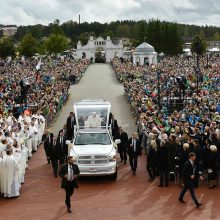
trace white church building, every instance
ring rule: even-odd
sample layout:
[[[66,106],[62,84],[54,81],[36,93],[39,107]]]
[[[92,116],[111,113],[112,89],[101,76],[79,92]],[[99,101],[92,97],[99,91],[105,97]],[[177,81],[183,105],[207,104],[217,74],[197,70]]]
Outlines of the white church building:
[[[146,65],[157,64],[157,51],[156,53],[154,47],[149,44],[145,42],[136,47],[134,54],[133,52],[133,65]]]
[[[107,63],[111,62],[112,59],[117,56],[118,57],[122,57],[124,52],[123,45],[122,41],[120,40],[118,44],[114,44],[109,36],[108,36],[106,40],[101,37],[95,38],[91,36],[87,44],[86,45],[82,45],[80,41],[79,41],[77,45],[76,56],[77,59],[81,58],[85,58],[90,59],[94,62],[95,62],[98,55],[97,54],[101,55],[105,60]]]

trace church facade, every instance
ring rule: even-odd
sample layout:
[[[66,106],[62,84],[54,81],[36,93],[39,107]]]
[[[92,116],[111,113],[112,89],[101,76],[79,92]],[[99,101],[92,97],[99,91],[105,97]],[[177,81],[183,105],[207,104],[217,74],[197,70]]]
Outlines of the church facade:
[[[156,53],[154,47],[149,44],[145,42],[141,44],[136,48],[134,53],[133,54],[133,65],[139,65],[143,66],[144,65],[148,65],[157,64],[157,51]]]
[[[100,57],[104,59],[107,63],[111,62],[112,59],[117,56],[118,57],[122,57],[123,55],[124,50],[123,49],[123,44],[121,40],[120,40],[118,44],[114,44],[109,36],[108,36],[106,40],[105,39],[101,37],[95,38],[91,36],[87,44],[86,45],[82,45],[80,41],[79,41],[77,45],[76,56],[77,59],[84,58],[90,59],[93,63],[94,62]]]

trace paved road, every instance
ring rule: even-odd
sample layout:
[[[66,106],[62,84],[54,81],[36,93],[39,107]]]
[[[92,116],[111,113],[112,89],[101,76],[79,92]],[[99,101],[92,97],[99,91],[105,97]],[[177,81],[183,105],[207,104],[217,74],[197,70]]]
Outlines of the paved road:
[[[65,122],[66,118],[67,118],[70,111],[73,111],[73,103],[80,100],[84,99],[88,99],[101,98],[105,100],[110,101],[112,105],[112,111],[121,126],[131,134],[132,131],[136,131],[136,127],[130,111],[127,104],[126,99],[124,95],[124,90],[122,85],[118,82],[112,69],[110,65],[104,64],[93,64],[88,67],[86,73],[82,79],[79,84],[72,86],[70,90],[70,97],[68,102],[52,129],[55,134],[61,127]]]
[[[60,186],[60,179],[53,177],[51,167],[47,164],[42,146],[33,156],[29,164],[29,169],[25,177],[26,179],[21,191],[21,196],[16,199],[0,199],[0,220],[30,220],[64,220],[68,219],[81,220],[118,220],[141,219],[145,220],[176,219],[197,220],[220,219],[219,204],[220,206],[219,189],[213,190],[209,190],[204,186],[196,190],[197,197],[206,205],[198,211],[193,205],[189,194],[186,197],[187,204],[178,204],[177,199],[180,188],[172,184],[167,188],[159,188],[157,180],[152,183],[148,183],[145,167],[146,161],[144,154],[140,159],[138,166],[137,175],[133,176],[128,165],[120,165],[118,177],[116,183],[108,178],[81,178],[79,183],[80,187],[75,193],[72,199],[73,214],[67,214],[64,202],[64,193]],[[57,132],[64,123],[69,111],[71,111],[73,101],[79,100],[83,98],[94,98],[101,97],[112,102],[113,110],[121,125],[125,127],[130,132],[136,128],[132,119],[125,100],[123,96],[123,88],[116,80],[109,65],[97,64],[89,67],[83,79],[78,85],[71,88],[71,95],[70,100],[65,107],[57,122],[52,129]]]

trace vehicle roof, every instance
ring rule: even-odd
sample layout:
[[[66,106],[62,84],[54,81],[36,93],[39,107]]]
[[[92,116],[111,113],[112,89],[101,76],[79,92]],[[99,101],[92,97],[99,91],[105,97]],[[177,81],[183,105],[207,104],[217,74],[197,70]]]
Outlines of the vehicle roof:
[[[78,132],[76,133],[108,133],[110,132],[106,129],[80,129],[76,131]]]
[[[100,99],[93,99],[91,100],[84,100],[77,102],[74,104],[75,106],[84,105],[110,105],[110,103],[111,102]]]

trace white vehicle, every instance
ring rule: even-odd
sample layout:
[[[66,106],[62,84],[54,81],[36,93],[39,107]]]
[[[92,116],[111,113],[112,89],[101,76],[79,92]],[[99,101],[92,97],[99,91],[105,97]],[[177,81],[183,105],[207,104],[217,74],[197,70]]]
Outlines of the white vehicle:
[[[117,148],[116,143],[118,144],[120,142],[119,140],[113,141],[110,130],[109,121],[110,110],[111,106],[110,102],[102,101],[104,100],[85,100],[78,102],[74,104],[74,109],[76,120],[75,132],[74,138],[72,142],[68,141],[67,142],[69,145],[69,155],[73,156],[80,170],[80,176],[92,176],[111,175],[113,179],[117,179],[117,163],[116,158]]]

